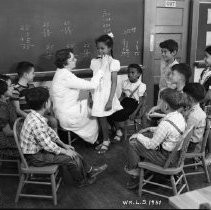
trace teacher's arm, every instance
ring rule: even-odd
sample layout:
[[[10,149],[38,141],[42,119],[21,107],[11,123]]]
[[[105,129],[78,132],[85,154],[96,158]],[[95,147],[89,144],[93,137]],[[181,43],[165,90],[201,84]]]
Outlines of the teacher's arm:
[[[76,76],[75,75],[73,76],[68,80],[67,79],[66,85],[70,88],[83,90],[87,90],[96,89],[98,87],[100,80],[102,77],[102,72],[99,72],[98,74],[89,81],[84,79],[79,78]]]

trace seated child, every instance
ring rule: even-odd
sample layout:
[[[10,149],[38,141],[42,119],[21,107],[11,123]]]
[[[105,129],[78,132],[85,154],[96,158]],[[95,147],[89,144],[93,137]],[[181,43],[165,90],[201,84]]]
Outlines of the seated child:
[[[50,104],[51,104],[49,92],[46,88],[38,87],[34,88],[27,92],[26,96],[26,100],[29,105],[31,112],[27,116],[25,120],[21,131],[20,138],[20,145],[24,155],[29,163],[31,165],[39,167],[48,165],[57,164],[65,166],[66,165],[70,171],[72,175],[74,180],[78,182],[79,186],[84,186],[84,185],[93,183],[95,180],[97,175],[103,172],[108,166],[105,164],[99,167],[93,167],[88,164],[75,150],[71,145],[64,144],[59,138],[56,132],[50,127],[48,125],[44,116],[46,112],[50,109]]]
[[[170,154],[174,149],[177,144],[180,140],[182,135],[186,128],[186,123],[184,118],[181,113],[177,111],[181,106],[181,102],[183,99],[183,94],[173,89],[167,88],[160,92],[161,103],[160,108],[166,115],[159,124],[158,127],[152,127],[144,129],[137,133],[131,136],[128,147],[128,151],[127,155],[128,161],[127,167],[125,169],[126,172],[131,175],[128,183],[127,184],[127,189],[132,189],[138,186],[139,181],[139,177],[138,162],[145,161],[153,163],[157,165],[163,166],[168,158]],[[151,138],[145,136],[141,133],[148,131],[153,132],[153,137]],[[178,161],[179,155],[179,151],[178,154],[172,162],[171,165],[173,166]]]
[[[25,118],[29,112],[30,111],[29,108],[28,104],[26,103],[25,96],[30,89],[35,87],[33,83],[32,83],[34,79],[35,75],[35,69],[33,64],[32,63],[23,61],[18,63],[16,70],[18,74],[18,81],[16,85],[15,83],[14,89],[17,91],[16,98],[14,101],[14,106],[15,104],[17,114]],[[45,116],[48,120],[49,125],[57,132],[58,124],[56,119],[53,115],[51,109],[50,112]]]
[[[10,77],[6,75],[2,74],[0,74],[0,80],[5,81],[8,85],[8,86],[12,85],[10,86],[14,86],[12,83],[12,81]],[[13,100],[19,98],[17,96],[18,92],[16,90],[15,91],[13,87],[13,96],[9,98],[11,99],[9,100]]]
[[[201,83],[204,87],[206,92],[205,98],[202,104],[201,104],[203,107],[208,106],[208,108],[211,104],[211,46],[207,46],[205,49],[205,55],[204,59],[206,66],[206,67],[202,72],[200,78],[200,85]],[[210,165],[211,163],[211,132],[209,133],[207,144],[208,154],[206,154],[206,164]],[[210,109],[209,107],[206,111],[207,114],[210,115]]]
[[[17,92],[17,98],[18,99],[14,100],[14,106],[15,104],[17,114],[25,118],[27,116],[28,112],[24,110],[29,110],[29,108],[26,102],[25,97],[26,92],[31,88],[34,88],[34,86],[32,83],[35,75],[34,72],[35,71],[34,66],[32,63],[23,61],[24,62],[19,62],[16,68],[16,69],[18,76],[18,80],[17,84],[15,84],[14,88]]]
[[[179,63],[181,64],[176,64],[173,66],[172,67],[172,71],[170,77],[171,82],[174,86],[175,84],[175,89],[180,92],[183,92],[183,89],[186,84],[191,76],[192,73],[191,70],[190,66],[184,63]],[[149,121],[149,123],[156,125],[158,120],[163,117],[165,116],[160,110],[160,103],[156,106],[152,107],[150,111],[148,112],[147,117]]]
[[[187,96],[190,106],[190,108],[185,115],[187,122],[187,127],[192,127],[190,126],[194,125],[193,136],[192,134],[190,145],[189,143],[188,151],[191,152],[195,151],[197,145],[202,142],[206,124],[206,114],[202,109],[199,103],[204,99],[205,95],[205,90],[203,86],[201,84],[197,83],[188,83],[183,89],[183,91]],[[200,149],[201,144],[198,148],[196,149]]]
[[[121,104],[123,108],[123,109],[116,112],[115,113],[108,117],[108,121],[112,124],[114,124],[116,128],[116,135],[113,140],[120,141],[123,134],[122,129],[119,123],[129,119],[133,120],[135,117],[138,111],[142,105],[143,100],[142,99],[146,90],[146,85],[139,79],[142,74],[142,67],[141,67],[137,64],[130,64],[128,67],[128,79],[122,82],[122,94],[120,98]]]
[[[8,157],[13,158],[19,158],[19,155],[16,144],[14,139],[13,126],[14,123],[17,118],[17,115],[14,107],[10,100],[13,96],[13,86],[11,85],[11,81],[9,77],[1,77],[0,80],[0,158]],[[7,81],[3,80],[7,78]]]

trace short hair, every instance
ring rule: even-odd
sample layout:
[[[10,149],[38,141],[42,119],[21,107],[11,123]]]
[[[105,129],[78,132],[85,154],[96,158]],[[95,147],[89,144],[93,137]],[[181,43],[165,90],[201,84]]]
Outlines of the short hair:
[[[30,68],[34,67],[34,64],[30,62],[26,61],[21,61],[23,62],[20,62],[17,64],[16,71],[18,75],[19,78],[23,76],[25,74],[23,73],[27,73],[32,69]]]
[[[176,51],[177,53],[178,49],[178,44],[175,40],[169,39],[167,40],[166,40],[162,42],[159,44],[160,48],[164,48],[168,49],[171,53],[174,51]]]
[[[8,86],[6,82],[7,81],[1,80],[0,81],[0,96],[4,95],[7,90],[8,90]]]
[[[207,46],[205,49],[205,53],[206,51],[210,56],[211,54],[211,46]]]
[[[102,42],[108,47],[111,48],[111,55],[113,58],[113,41],[112,37],[106,34],[102,35],[95,40],[95,44],[97,45],[97,43]]]
[[[56,51],[55,58],[55,62],[53,63],[57,66],[56,67],[61,69],[65,67],[68,64],[67,61],[70,57],[70,53],[73,53],[73,49],[71,48],[66,48],[68,49],[63,49]]]
[[[137,69],[137,70],[142,76],[143,71],[143,67],[139,66],[141,65],[135,64],[129,64],[128,68],[127,68],[129,72],[130,67],[131,68],[133,68]]]
[[[10,77],[6,75],[0,74],[0,80],[7,81],[12,79]]]
[[[186,82],[186,84],[189,80],[192,74],[192,72],[190,66],[184,63],[181,63],[173,65],[171,69],[173,70],[171,71],[176,71],[183,75],[184,75]]]
[[[205,96],[206,93],[204,87],[199,83],[188,83],[188,85],[187,83],[183,89],[183,92],[190,96],[197,102],[199,102],[203,100]]]
[[[32,88],[27,91],[25,95],[26,101],[30,108],[30,109],[37,110],[35,111],[42,109],[44,105],[48,100],[50,96],[49,93],[48,89],[43,87],[34,87],[36,88]]]
[[[174,89],[168,88],[165,89],[160,92],[160,98],[166,102],[167,102],[170,107],[174,110],[176,110],[182,107],[183,105],[183,94],[180,92]]]

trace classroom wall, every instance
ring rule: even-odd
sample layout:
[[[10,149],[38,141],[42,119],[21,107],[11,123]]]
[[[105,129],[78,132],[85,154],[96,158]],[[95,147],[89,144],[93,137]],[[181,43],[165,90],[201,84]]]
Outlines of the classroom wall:
[[[189,17],[190,11],[190,3],[194,3],[194,0],[182,0],[170,1],[172,2],[176,2],[175,7],[169,4],[167,0],[143,0],[142,16],[138,13],[132,17],[136,17],[138,25],[134,27],[131,21],[129,21],[127,17],[128,29],[125,24],[125,30],[119,26],[118,31],[119,33],[122,29],[121,40],[117,37],[115,38],[119,40],[118,55],[122,59],[121,63],[127,65],[131,62],[128,56],[130,52],[132,57],[136,59],[134,60],[140,64],[144,64],[145,70],[143,77],[143,82],[147,84],[148,105],[149,107],[153,105],[153,101],[156,97],[157,93],[157,89],[156,85],[158,84],[160,76],[160,54],[159,43],[165,39],[172,38],[179,42],[179,51],[177,57],[178,61],[186,62],[191,59],[187,53],[188,49],[191,45],[191,43],[188,44],[188,35],[191,26]],[[45,84],[49,85],[55,72],[43,72],[36,75],[36,80],[37,84]],[[130,41],[138,37],[138,30],[143,31],[142,42],[143,40],[143,46],[139,48],[136,54],[131,50],[134,50]],[[77,74],[83,78],[88,78],[92,75],[89,69],[82,70],[78,69]],[[122,80],[121,78],[125,78],[124,74],[127,73],[122,69],[119,77],[118,75],[118,82]],[[131,5],[139,4],[139,1],[134,0]],[[115,18],[120,15],[120,11],[115,14]],[[125,23],[124,15],[120,17]],[[140,60],[135,60],[138,58],[133,56],[140,56]],[[108,1],[111,3],[118,0]],[[144,17],[144,21],[140,19]],[[118,1],[120,5],[121,1]],[[127,2],[127,0],[122,1]]]

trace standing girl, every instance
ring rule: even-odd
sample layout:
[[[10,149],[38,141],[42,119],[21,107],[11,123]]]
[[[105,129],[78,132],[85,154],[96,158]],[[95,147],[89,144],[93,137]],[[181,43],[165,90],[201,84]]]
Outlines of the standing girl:
[[[98,117],[100,127],[101,127],[103,135],[103,142],[95,148],[100,151],[97,153],[105,153],[108,149],[111,142],[110,141],[108,133],[108,127],[107,116],[111,115],[115,112],[122,109],[122,107],[116,95],[117,77],[117,73],[120,69],[120,62],[113,58],[113,39],[108,35],[102,35],[95,41],[98,52],[101,58],[92,59],[90,68],[92,69],[94,76],[98,72],[101,66],[102,61],[105,60],[107,61],[107,65],[105,65],[104,70],[104,75],[97,89],[93,92],[93,97],[92,116]]]

